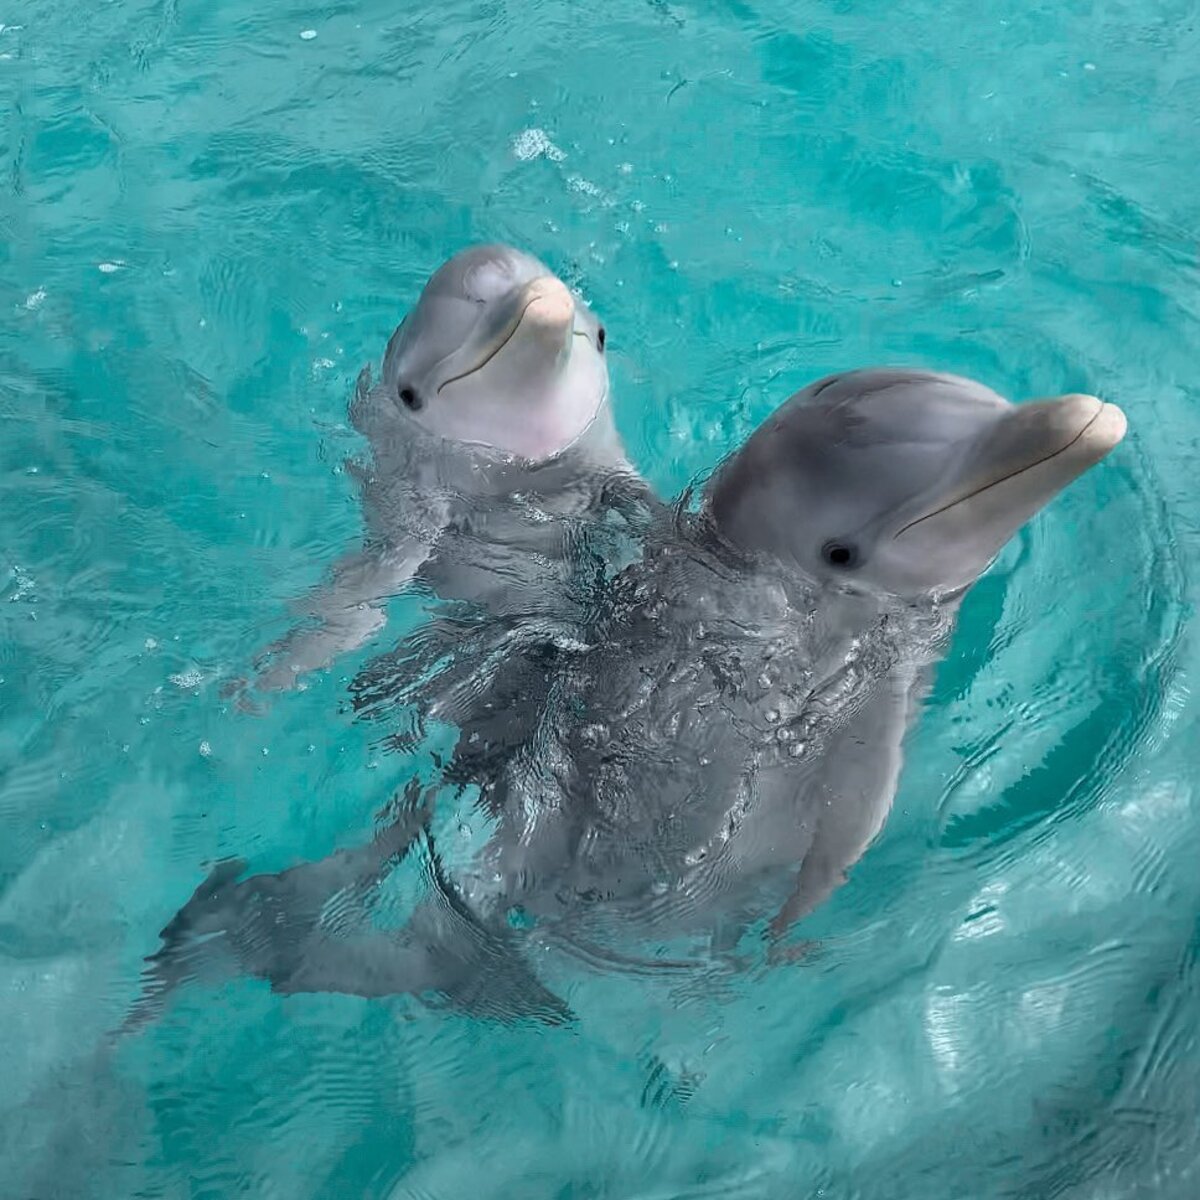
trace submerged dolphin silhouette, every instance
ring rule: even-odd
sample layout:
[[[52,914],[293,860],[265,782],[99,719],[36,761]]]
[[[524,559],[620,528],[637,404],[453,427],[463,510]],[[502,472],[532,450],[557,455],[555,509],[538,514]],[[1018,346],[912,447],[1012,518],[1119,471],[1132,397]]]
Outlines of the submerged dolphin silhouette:
[[[694,513],[683,507],[647,540],[643,558],[618,575],[574,646],[536,635],[518,640],[495,618],[452,629],[460,665],[417,684],[395,672],[422,655],[378,659],[355,683],[365,708],[415,701],[462,729],[448,778],[472,782],[493,831],[481,855],[458,868],[434,871],[430,893],[405,931],[367,936],[346,953],[330,923],[331,897],[366,893],[429,825],[416,784],[373,844],[281,874],[244,880],[213,875],[167,928],[150,976],[163,986],[180,981],[197,932],[220,935],[242,968],[285,990],[327,990],[366,995],[436,992],[492,1012],[564,1015],[518,951],[523,939],[547,937],[586,953],[612,939],[703,937],[725,947],[767,914],[772,940],[828,897],[879,831],[893,801],[914,704],[946,643],[962,596],[1018,528],[1123,438],[1126,422],[1118,407],[1074,394],[1015,406],[969,379],[912,370],[865,370],[821,379],[789,399],[713,474]],[[276,937],[263,905],[272,888],[281,889],[297,936]],[[452,910],[471,935],[464,939],[443,914]],[[478,651],[501,648],[499,666]]]

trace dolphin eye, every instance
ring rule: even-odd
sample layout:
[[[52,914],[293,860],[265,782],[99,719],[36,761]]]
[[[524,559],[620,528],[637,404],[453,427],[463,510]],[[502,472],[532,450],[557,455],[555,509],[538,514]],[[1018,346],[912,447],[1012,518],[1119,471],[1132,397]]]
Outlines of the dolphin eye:
[[[858,558],[858,551],[852,544],[835,541],[830,541],[823,546],[821,552],[822,558],[828,565],[842,569],[851,568],[857,564]]]
[[[418,411],[423,407],[423,403],[411,387],[402,387],[399,392],[399,399],[406,407],[412,411]]]
[[[602,352],[604,351],[606,343],[606,331],[604,327],[600,326],[597,333],[597,343],[598,349]]]

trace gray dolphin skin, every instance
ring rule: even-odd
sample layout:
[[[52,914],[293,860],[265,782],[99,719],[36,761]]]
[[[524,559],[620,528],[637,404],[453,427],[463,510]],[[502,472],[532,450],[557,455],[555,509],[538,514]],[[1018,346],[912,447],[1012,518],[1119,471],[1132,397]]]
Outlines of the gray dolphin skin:
[[[443,793],[459,782],[462,810],[433,817],[436,786],[413,783],[373,843],[291,871],[237,881],[240,864],[219,866],[168,927],[149,974],[158,995],[191,976],[198,948],[218,942],[235,965],[285,991],[439,995],[470,1011],[562,1021],[571,1015],[533,972],[528,950],[551,946],[619,969],[732,955],[747,935],[766,934],[768,953],[788,957],[784,934],[836,890],[884,824],[896,791],[905,736],[933,667],[945,652],[962,596],[1022,525],[1122,440],[1126,426],[1121,410],[1092,396],[1072,395],[1014,405],[970,379],[916,370],[875,369],[830,376],[793,395],[714,473],[693,505],[688,496],[646,536],[642,557],[608,582],[571,639],[518,637],[485,614],[367,666],[353,689],[363,709],[383,717],[409,704],[460,727],[458,747],[440,783]],[[369,925],[372,894],[406,850],[422,850],[428,888],[408,926],[388,934]],[[433,834],[462,822],[488,831],[482,850],[445,857]],[[445,655],[451,645],[457,661],[440,675],[413,669]],[[348,933],[346,912],[361,914]]]
[[[329,580],[297,606],[306,620],[257,658],[254,685],[263,692],[290,689],[306,673],[328,666],[336,656],[362,645],[385,625],[385,602],[415,577],[441,598],[505,604],[517,589],[532,595],[552,593],[564,570],[563,523],[545,520],[547,515],[626,515],[632,521],[655,501],[626,458],[611,415],[604,326],[544,264],[527,254],[502,244],[469,247],[449,260],[430,277],[416,305],[389,340],[378,384],[363,370],[350,409],[351,422],[370,444],[369,465],[349,464],[360,485],[366,529],[363,548],[335,563]]]

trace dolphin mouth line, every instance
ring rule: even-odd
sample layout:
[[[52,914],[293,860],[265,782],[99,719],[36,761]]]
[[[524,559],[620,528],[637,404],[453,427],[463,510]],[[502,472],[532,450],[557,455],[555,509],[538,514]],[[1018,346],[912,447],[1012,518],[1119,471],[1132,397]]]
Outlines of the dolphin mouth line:
[[[1026,465],[1008,473],[973,490],[966,495],[958,498],[932,511],[910,521],[893,535],[894,540],[924,521],[940,515],[994,487],[998,486],[1051,460],[1066,452],[1082,438],[1099,418],[1107,406],[1102,403],[1100,408],[1072,438],[1061,447]]]
[[[436,390],[439,395],[444,388],[484,369],[505,347],[515,335],[530,307],[545,297],[539,294],[530,298],[522,308],[501,341],[476,365],[442,382]]]

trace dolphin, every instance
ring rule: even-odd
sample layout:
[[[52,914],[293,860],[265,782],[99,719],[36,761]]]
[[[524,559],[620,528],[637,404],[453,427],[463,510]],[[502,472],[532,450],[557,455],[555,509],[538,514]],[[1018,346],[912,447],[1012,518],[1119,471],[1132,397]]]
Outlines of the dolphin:
[[[1117,406],[1077,393],[1015,405],[969,378],[909,369],[870,369],[829,376],[793,395],[715,470],[694,502],[690,492],[646,535],[642,557],[608,581],[574,638],[514,637],[511,625],[484,614],[474,623],[446,621],[444,634],[367,665],[353,685],[362,709],[380,714],[411,703],[461,729],[442,783],[469,785],[476,815],[491,831],[481,852],[444,863],[433,841],[431,786],[414,784],[372,843],[280,874],[236,881],[241,866],[219,867],[168,927],[150,973],[161,991],[187,977],[186,956],[220,936],[238,965],[282,990],[439,995],[475,1011],[563,1020],[571,1014],[536,977],[525,949],[548,944],[619,967],[658,962],[676,946],[685,965],[699,953],[731,954],[745,935],[760,927],[771,955],[789,956],[783,936],[834,892],[882,828],[896,792],[905,737],[936,663],[946,652],[962,597],[1019,528],[1122,441],[1127,421]],[[369,909],[371,890],[417,841],[427,850],[428,892],[406,929],[340,940],[335,919],[348,902]],[[441,674],[411,670],[444,657],[450,645],[458,657]]]
[[[369,463],[347,463],[360,488],[365,524],[364,546],[335,563],[328,579],[297,606],[306,620],[256,657],[253,684],[261,692],[291,689],[306,674],[365,643],[384,626],[386,600],[415,578],[439,597],[505,607],[552,595],[566,568],[569,524],[546,517],[576,517],[598,533],[605,524],[635,523],[656,502],[627,459],[610,410],[605,327],[542,262],[522,251],[499,244],[468,247],[444,263],[428,280],[417,303],[388,341],[379,383],[372,385],[370,367],[361,372],[350,408],[351,423],[370,444]]]

